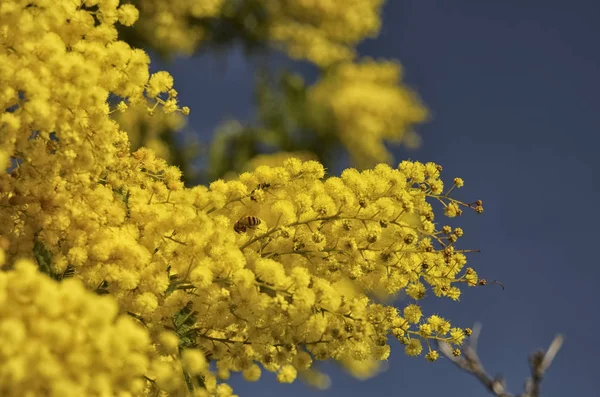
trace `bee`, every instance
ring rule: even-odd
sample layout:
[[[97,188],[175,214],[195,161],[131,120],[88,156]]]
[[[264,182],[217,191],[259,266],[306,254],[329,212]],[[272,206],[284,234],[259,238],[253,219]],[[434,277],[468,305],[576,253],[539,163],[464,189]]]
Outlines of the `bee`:
[[[254,228],[263,222],[257,217],[253,216],[244,216],[238,220],[234,225],[234,231],[235,231],[240,234],[245,233],[248,228]]]
[[[75,267],[71,266],[73,265],[68,265],[64,272],[56,276],[59,281],[64,279],[66,278],[73,277],[75,274]]]

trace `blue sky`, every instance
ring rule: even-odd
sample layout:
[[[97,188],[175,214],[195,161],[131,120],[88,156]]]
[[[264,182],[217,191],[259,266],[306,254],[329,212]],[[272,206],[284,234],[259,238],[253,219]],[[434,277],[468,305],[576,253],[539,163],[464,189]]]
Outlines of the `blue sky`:
[[[596,154],[600,130],[600,54],[598,50],[600,6],[594,1],[482,0],[387,0],[381,37],[360,44],[361,55],[399,59],[405,68],[405,81],[419,93],[433,114],[431,122],[418,128],[425,144],[416,151],[395,150],[396,158],[442,163],[448,181],[455,176],[463,176],[467,185],[456,194],[465,201],[484,200],[485,212],[482,216],[467,212],[458,222],[465,231],[463,247],[482,249],[469,257],[471,265],[487,278],[503,281],[506,291],[495,285],[467,290],[459,303],[426,299],[424,310],[428,313],[439,312],[463,328],[481,321],[483,328],[478,351],[489,373],[503,373],[511,392],[520,392],[528,371],[527,356],[537,348],[546,348],[556,333],[565,333],[566,341],[542,384],[542,396],[597,395],[600,385],[597,373],[600,348],[595,339],[600,323],[595,292],[600,275],[600,265],[595,245],[600,242],[598,205],[600,161]],[[326,392],[313,391],[301,383],[279,386],[269,374],[253,385],[235,377],[231,381],[236,393],[244,397],[325,395],[334,397],[371,396],[483,396],[487,393],[477,381],[443,360],[430,364],[423,358],[406,358],[400,345],[394,342],[388,371],[368,381],[357,381],[331,365],[326,365],[333,380],[332,388]],[[165,67],[173,73],[182,103],[191,107],[190,126],[206,134],[229,115],[245,120],[252,115],[253,66],[236,49],[226,55],[226,65],[208,56],[179,62]]]

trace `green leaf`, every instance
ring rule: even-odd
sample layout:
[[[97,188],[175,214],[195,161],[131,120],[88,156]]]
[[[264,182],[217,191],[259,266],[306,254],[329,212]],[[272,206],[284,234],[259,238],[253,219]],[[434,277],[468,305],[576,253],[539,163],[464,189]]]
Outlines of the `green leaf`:
[[[51,268],[52,261],[50,252],[46,248],[40,241],[36,240],[34,244],[33,253],[38,265],[39,270],[43,273],[53,278],[55,278]]]

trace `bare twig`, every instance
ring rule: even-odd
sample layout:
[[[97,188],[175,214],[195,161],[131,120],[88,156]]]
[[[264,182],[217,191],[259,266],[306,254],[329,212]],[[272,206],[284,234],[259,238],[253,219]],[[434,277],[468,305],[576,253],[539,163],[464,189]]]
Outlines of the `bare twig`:
[[[547,352],[545,354],[543,351],[539,350],[532,354],[529,359],[530,365],[531,377],[525,382],[525,392],[520,395],[523,397],[539,397],[540,389],[540,385],[546,370],[547,370],[562,345],[565,337],[561,335],[556,335],[549,347]]]
[[[463,347],[461,355],[455,356],[452,349],[449,344],[440,341],[438,344],[440,352],[458,367],[474,376],[496,397],[539,397],[540,393],[540,385],[546,371],[551,364],[557,353],[561,347],[565,338],[561,335],[556,335],[546,352],[540,350],[532,354],[529,358],[531,372],[531,376],[526,381],[523,393],[516,395],[509,393],[506,389],[505,381],[500,374],[492,378],[486,371],[476,352],[478,338],[482,328],[481,324],[476,323],[473,328],[473,332],[469,339],[469,344]]]

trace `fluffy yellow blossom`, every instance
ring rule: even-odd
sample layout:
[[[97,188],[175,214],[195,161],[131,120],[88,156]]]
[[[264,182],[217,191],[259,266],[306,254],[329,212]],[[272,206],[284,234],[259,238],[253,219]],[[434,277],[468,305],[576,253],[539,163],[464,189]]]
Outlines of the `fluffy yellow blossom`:
[[[361,361],[345,358],[347,357],[343,357],[339,359],[339,360],[344,369],[348,372],[354,377],[358,379],[363,380],[369,379],[379,374],[386,366],[385,362],[380,361],[370,358]]]
[[[212,396],[231,396],[231,388],[217,380],[239,371],[252,380],[258,376],[255,365],[276,373],[280,382],[292,382],[297,376],[323,386],[326,379],[313,370],[312,360],[344,360],[348,369],[388,359],[387,337],[391,332],[407,345],[406,354],[421,354],[421,338],[462,342],[460,333],[450,330],[450,336],[440,336],[451,326],[439,316],[419,325],[423,314],[416,305],[408,305],[401,319],[398,311],[372,299],[372,290],[384,298],[403,292],[419,300],[432,290],[434,296],[459,297],[459,286],[476,284],[476,273],[466,268],[466,255],[435,228],[433,202],[447,206],[470,206],[442,194],[441,168],[433,163],[403,162],[395,169],[383,163],[371,170],[346,169],[339,177],[326,177],[322,164],[290,157],[277,166],[259,166],[231,181],[218,180],[206,187],[184,188],[180,171],[147,147],[132,152],[128,136],[110,116],[123,106],[108,105],[122,100],[128,104],[123,116],[136,106],[174,110],[176,95],[170,75],[148,73],[149,55],[117,40],[116,21],[132,22],[132,9],[120,9],[116,1],[69,3],[57,8],[42,0],[27,3],[9,1],[2,4],[0,67],[3,83],[0,94],[0,146],[15,168],[0,174],[0,235],[7,239],[6,258],[33,257],[38,266],[4,265],[0,278],[0,304],[2,340],[11,341],[0,346],[3,395],[25,395],[24,390],[42,394],[52,387],[55,395],[67,395],[70,386],[74,395],[139,394],[145,386],[153,393],[180,393],[190,385]],[[397,67],[366,65],[344,65],[335,71],[331,89],[353,100],[363,135],[407,122],[387,113],[392,107],[384,104],[383,125],[361,111],[357,90],[337,87],[357,81],[364,89],[397,79]],[[180,5],[187,14],[190,3],[162,3],[158,14],[168,28]],[[345,17],[376,4],[353,2],[346,9],[332,8],[328,12]],[[220,4],[205,2],[194,11],[201,17],[220,12]],[[236,233],[234,225],[245,216],[261,222]],[[312,3],[284,3],[300,16]],[[392,90],[383,96],[395,104],[404,94]],[[338,119],[352,124],[351,115],[341,112]],[[209,360],[218,366],[219,374],[209,373]],[[56,284],[40,272],[62,282]],[[322,100],[335,107],[330,97]]]
[[[306,59],[324,68],[339,61],[351,60],[355,54],[354,47],[364,39],[376,36],[381,26],[380,14],[383,0],[347,0],[340,2],[333,0],[298,0],[292,1],[270,0],[257,2],[248,0],[232,2],[221,0],[177,0],[173,1],[157,0],[136,0],[132,2],[140,9],[139,19],[134,26],[137,34],[161,53],[169,55],[180,53],[190,55],[201,45],[213,36],[223,35],[217,26],[208,23],[211,18],[220,18],[230,24],[240,25],[238,34],[245,39],[251,38],[263,44],[270,44],[281,49],[294,59]]]
[[[256,364],[252,364],[251,366],[244,370],[242,371],[244,379],[250,382],[254,382],[259,380],[261,376],[261,371],[260,367]]]
[[[308,90],[308,104],[313,107],[316,127],[328,129],[333,125],[340,140],[349,152],[354,163],[359,168],[371,167],[380,162],[392,163],[391,153],[385,148],[385,142],[402,142],[414,147],[415,134],[412,129],[414,125],[426,120],[427,113],[416,94],[401,83],[401,68],[399,64],[391,61],[377,61],[366,59],[358,63],[345,63],[338,65],[327,72],[324,77]],[[325,120],[333,119],[320,127],[323,111],[327,111]]]
[[[432,362],[436,361],[439,357],[439,353],[435,350],[433,350],[429,352],[426,354],[427,361],[428,360]]]
[[[287,365],[280,369],[280,370],[277,375],[277,381],[281,383],[291,383],[295,380],[297,375],[297,371],[293,366],[289,365]]]
[[[452,283],[459,274],[445,270],[447,258],[460,270],[464,264],[460,252],[450,248],[435,250],[430,241],[426,246],[433,248],[421,254],[394,256],[381,251],[384,246],[391,253],[396,243],[400,250],[411,244],[421,245],[420,239],[426,239],[438,232],[421,225],[432,223],[410,213],[430,218],[432,209],[425,201],[428,194],[418,183],[433,182],[440,176],[436,165],[403,162],[397,171],[381,164],[375,171],[346,170],[340,178],[332,177],[321,183],[322,170],[313,163],[291,160],[276,168],[258,167],[253,174],[244,174],[239,178],[248,187],[242,190],[237,181],[214,183],[211,189],[226,198],[214,212],[228,216],[232,221],[247,213],[262,220],[263,229],[238,235],[240,247],[257,280],[258,290],[266,296],[246,295],[243,304],[234,304],[236,317],[253,316],[259,328],[273,322],[259,313],[263,310],[271,310],[270,302],[295,319],[293,325],[298,327],[289,335],[294,340],[314,341],[329,337],[333,345],[330,351],[326,345],[306,345],[317,359],[342,358],[337,352],[344,346],[352,352],[351,360],[385,359],[389,353],[385,338],[371,336],[370,332],[376,331],[384,335],[395,328],[397,337],[420,332],[423,338],[437,338],[448,332],[450,324],[438,316],[433,316],[414,330],[395,312],[385,313],[361,294],[340,296],[334,283],[349,279],[360,292],[385,286],[389,294],[404,288],[419,297],[425,293],[427,284],[418,281],[413,269],[422,269],[424,280],[436,290]],[[349,311],[356,317],[366,318],[373,330],[359,323],[341,323],[334,313],[345,313]],[[416,325],[423,315],[419,306],[409,305],[404,312],[405,318]],[[368,247],[350,263],[345,255],[336,252],[349,252],[357,247]],[[272,371],[278,368],[270,355],[258,358]],[[324,195],[328,197],[327,210],[314,210]],[[414,341],[406,351],[413,354],[421,353]],[[258,187],[265,193],[258,202],[253,194]],[[315,307],[326,315],[315,316],[307,312]],[[389,207],[383,212],[376,203],[385,203]],[[405,279],[414,281],[409,285],[399,276],[404,274]],[[392,275],[384,271],[385,267],[392,269]],[[249,304],[249,299],[255,299],[256,304]],[[204,348],[211,349],[211,344],[206,343]]]
[[[120,128],[127,132],[132,150],[136,150],[141,147],[146,147],[153,150],[157,156],[170,162],[174,161],[170,147],[175,138],[175,134],[183,129],[185,125],[185,121],[182,115],[176,112],[170,112],[164,107],[159,107],[154,110],[150,107],[151,113],[149,110],[150,103],[146,101],[132,105],[128,105],[123,102],[119,103],[117,107],[122,112],[117,112],[110,115],[119,123]]]
[[[451,339],[455,344],[460,345],[462,344],[467,335],[469,335],[468,333],[463,330],[459,328],[452,328],[450,331],[450,335]]]
[[[419,339],[413,338],[408,343],[405,348],[405,353],[409,356],[416,356],[421,354],[422,350],[422,345]]]
[[[321,66],[327,66],[340,61],[352,59],[354,55],[354,46],[367,37],[373,37],[378,33],[381,23],[379,16],[383,0],[348,0],[341,2],[334,0],[310,0],[288,1],[267,0],[264,3],[270,19],[270,27],[269,34],[271,39],[284,48],[291,57],[297,59],[307,59]]]
[[[285,160],[292,158],[296,158],[302,160],[302,161],[317,160],[317,156],[313,153],[307,151],[281,152],[270,154],[259,154],[249,160],[242,168],[242,172],[251,172],[261,166],[266,166],[273,167],[282,166]],[[226,180],[237,180],[238,174],[230,170],[223,178]],[[261,200],[265,190],[259,189],[255,189],[253,197],[257,200]]]
[[[404,308],[404,318],[410,322],[413,323],[418,323],[422,315],[422,313],[420,307],[414,304],[411,304]]]
[[[140,313],[142,315],[149,315],[155,311],[158,307],[158,303],[157,296],[150,292],[146,292],[136,297],[133,303],[132,307],[136,313]]]
[[[419,328],[419,335],[425,338],[426,338],[432,335],[433,331],[433,327],[429,324],[421,324]]]
[[[203,354],[199,350],[191,349],[185,349],[182,354],[182,362],[187,372],[192,375],[197,375],[205,373],[208,369],[208,364]]]
[[[154,98],[160,94],[168,92],[173,86],[173,79],[168,72],[160,71],[151,75],[146,88],[146,92],[150,98]]]
[[[436,332],[441,335],[443,335],[447,334],[450,330],[450,323],[446,320],[436,315],[431,315],[427,320],[428,324],[431,326],[432,330]]]
[[[194,51],[205,39],[207,32],[198,21],[222,15],[225,0],[177,0],[173,1],[155,0],[135,0],[131,2],[140,10],[139,20],[133,25],[136,33],[160,52],[166,54],[179,53],[191,55]]]
[[[445,208],[444,214],[450,218],[452,218],[458,216],[462,214],[462,211],[457,204],[452,202],[452,203],[447,204]]]
[[[132,26],[139,17],[139,13],[137,9],[133,5],[129,4],[124,4],[119,7],[118,12],[118,18],[120,23],[125,26]]]
[[[159,336],[159,342],[163,351],[167,354],[175,354],[177,351],[179,340],[178,336],[174,333],[169,331],[162,331]]]
[[[52,396],[111,395],[130,393],[135,396],[141,392],[146,383],[143,377],[154,359],[151,353],[149,336],[145,329],[128,316],[117,316],[117,303],[109,297],[100,297],[84,289],[79,280],[67,280],[59,284],[38,272],[31,261],[20,260],[15,263],[12,271],[0,272],[0,337],[3,342],[0,348],[0,392],[1,396],[46,395]],[[174,372],[168,376],[177,376]]]

